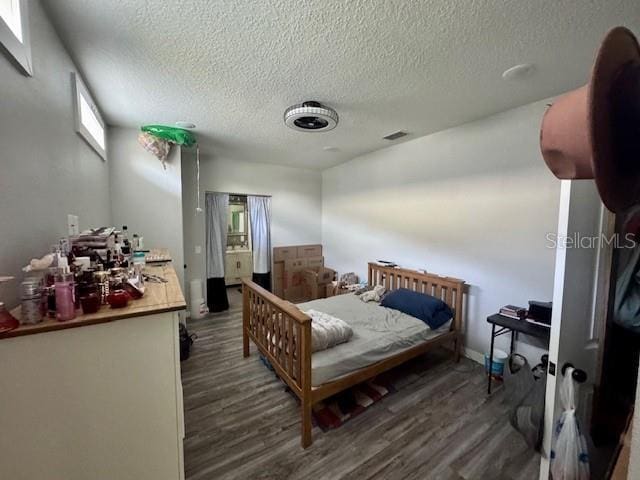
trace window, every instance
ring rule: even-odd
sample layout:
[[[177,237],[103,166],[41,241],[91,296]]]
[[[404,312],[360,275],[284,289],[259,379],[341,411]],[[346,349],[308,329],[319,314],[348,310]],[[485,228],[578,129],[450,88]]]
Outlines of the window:
[[[72,73],[72,81],[74,93],[75,105],[75,116],[76,130],[102,158],[106,160],[106,137],[105,124],[98,108],[85,85],[77,74]]]
[[[27,4],[27,0],[0,0],[0,44],[9,57],[20,69],[25,74],[31,76],[32,72],[30,38],[29,34]]]

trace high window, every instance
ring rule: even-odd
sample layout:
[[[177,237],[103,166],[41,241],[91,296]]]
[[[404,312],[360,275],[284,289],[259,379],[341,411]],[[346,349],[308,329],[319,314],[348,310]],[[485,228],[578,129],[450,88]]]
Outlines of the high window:
[[[103,159],[106,159],[106,128],[100,112],[90,93],[81,79],[78,74],[72,74],[72,80],[74,88],[76,130]]]
[[[0,45],[13,63],[24,73],[28,75],[32,75],[31,52],[28,19],[27,4],[26,0],[0,0]]]

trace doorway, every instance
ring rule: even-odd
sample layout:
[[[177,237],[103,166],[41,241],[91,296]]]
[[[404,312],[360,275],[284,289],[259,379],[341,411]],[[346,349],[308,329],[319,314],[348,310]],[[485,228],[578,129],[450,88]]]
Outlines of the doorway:
[[[230,304],[241,303],[239,293],[243,280],[249,279],[270,290],[271,284],[271,196],[236,193],[206,192],[207,278],[207,302],[211,312],[228,311]]]
[[[553,432],[562,410],[559,394],[565,364],[571,364],[585,373],[586,381],[577,385],[577,417],[588,446],[591,478],[607,478],[615,461],[620,435],[626,427],[635,401],[640,345],[640,335],[620,326],[615,317],[616,285],[622,271],[628,266],[632,253],[624,241],[626,217],[613,215],[602,204],[593,182],[562,181],[558,233],[570,239],[581,239],[582,244],[560,247],[556,251],[552,328],[550,346],[550,369],[556,372],[548,376],[545,418],[544,456],[541,462],[540,480],[549,479],[549,457],[553,443]]]

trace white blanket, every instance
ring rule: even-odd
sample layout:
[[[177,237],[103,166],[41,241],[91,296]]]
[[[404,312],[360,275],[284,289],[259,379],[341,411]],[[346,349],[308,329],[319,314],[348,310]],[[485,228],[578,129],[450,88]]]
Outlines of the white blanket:
[[[311,324],[312,328],[312,348],[313,352],[324,350],[349,341],[353,335],[353,331],[346,322],[331,315],[312,309],[303,312],[310,316],[312,320]]]

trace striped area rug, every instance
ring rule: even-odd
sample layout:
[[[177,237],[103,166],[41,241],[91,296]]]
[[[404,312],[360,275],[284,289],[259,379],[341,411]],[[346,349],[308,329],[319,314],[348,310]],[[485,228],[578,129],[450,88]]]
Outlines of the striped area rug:
[[[397,392],[392,383],[393,376],[388,371],[371,380],[350,388],[314,405],[312,409],[312,417],[313,423],[325,431],[337,428],[341,426],[350,419],[355,417],[389,394]],[[280,379],[268,360],[260,354],[260,360],[285,386],[285,390],[299,402],[299,398],[291,391],[284,381]]]
[[[323,431],[338,428],[350,419],[355,417],[363,412],[369,407],[383,398],[390,393],[396,392],[392,385],[374,378],[373,380],[357,385],[323,401],[313,406],[313,420]]]

